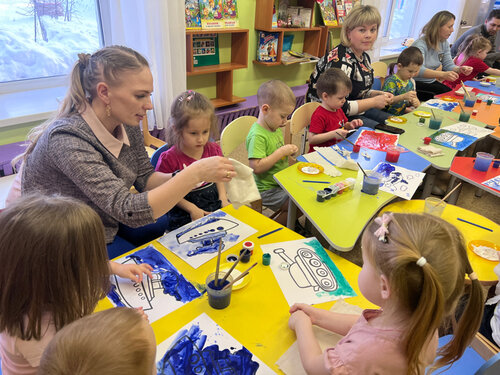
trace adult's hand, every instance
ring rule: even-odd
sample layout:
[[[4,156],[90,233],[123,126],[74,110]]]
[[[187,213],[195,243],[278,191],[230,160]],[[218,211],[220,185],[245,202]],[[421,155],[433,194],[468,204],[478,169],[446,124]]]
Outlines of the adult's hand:
[[[445,72],[441,72],[441,79],[449,81],[454,81],[458,79],[459,77],[459,76],[456,72],[452,71],[443,71]]]
[[[377,95],[371,98],[373,104],[372,107],[375,108],[381,109],[385,108],[388,104],[390,104],[392,97],[390,99],[388,96],[384,95]]]
[[[459,69],[459,73],[461,74],[468,75],[472,73],[473,68],[469,66],[460,66]]]
[[[187,168],[185,170],[196,174],[200,182],[204,181],[209,182],[227,182],[237,175],[231,162],[227,158],[218,156],[213,157],[205,158],[199,160],[192,164]]]

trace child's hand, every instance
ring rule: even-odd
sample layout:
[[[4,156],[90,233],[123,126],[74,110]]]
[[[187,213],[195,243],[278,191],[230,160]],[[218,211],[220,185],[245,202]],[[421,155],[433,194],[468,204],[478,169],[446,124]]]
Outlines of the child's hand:
[[[363,125],[363,121],[360,119],[355,119],[353,120],[349,123],[346,124],[350,124],[352,130],[353,129],[358,128],[362,126]]]
[[[149,323],[149,318],[148,316],[144,311],[143,307],[137,307],[136,309],[147,322]]]
[[[279,149],[281,153],[282,151],[283,156],[290,156],[296,153],[298,150],[297,146],[294,144],[288,144],[283,146],[282,145]]]
[[[405,94],[405,100],[407,100],[411,102],[413,102],[411,101],[417,98],[417,96],[416,91],[410,91]]]
[[[288,324],[290,329],[295,330],[299,325],[304,324],[312,325],[311,319],[310,318],[305,312],[301,310],[297,310],[291,314]]]
[[[466,75],[472,74],[471,73],[473,69],[472,67],[468,66],[460,66],[459,69],[459,73]]]
[[[337,129],[333,131],[333,135],[334,134],[336,139],[344,139],[348,134],[348,130],[344,129]]]
[[[230,205],[230,203],[227,199],[227,198],[225,199],[221,199],[222,205],[222,207],[226,207],[226,206]]]
[[[189,212],[192,222],[203,217],[211,213],[201,209],[194,205],[194,206]]]
[[[301,311],[306,314],[310,318],[312,323],[315,324],[316,318],[315,320],[317,310],[318,309],[308,304],[302,303],[295,303],[295,304],[291,306],[289,310],[290,314],[292,314],[298,311]]]
[[[420,102],[416,96],[411,102],[411,105],[416,108],[419,106],[420,106]]]
[[[134,282],[141,282],[143,279],[143,273],[147,274],[152,279],[152,274],[153,268],[149,264],[143,263],[138,265],[136,264],[123,264],[115,262],[110,262],[111,273],[123,278],[127,278]]]

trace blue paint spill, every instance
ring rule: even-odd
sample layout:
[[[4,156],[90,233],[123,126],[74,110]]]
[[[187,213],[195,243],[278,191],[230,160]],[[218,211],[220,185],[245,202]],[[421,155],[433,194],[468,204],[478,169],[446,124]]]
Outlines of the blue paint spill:
[[[232,374],[251,375],[256,374],[259,367],[258,363],[252,360],[253,355],[244,347],[232,353],[227,349],[220,350],[217,344],[215,344],[205,347],[207,336],[203,334],[198,325],[192,325],[189,330],[183,330],[179,333],[171,347],[157,364],[157,375],[195,374],[214,375],[227,375]]]
[[[165,257],[152,246],[147,247],[137,251],[126,257],[133,259],[137,264],[146,263],[150,265],[154,268],[153,273],[160,276],[161,285],[164,293],[173,296],[177,301],[188,302],[200,297],[201,293],[188,281],[184,277]],[[116,287],[114,285],[108,295],[108,296],[117,306],[124,306]]]

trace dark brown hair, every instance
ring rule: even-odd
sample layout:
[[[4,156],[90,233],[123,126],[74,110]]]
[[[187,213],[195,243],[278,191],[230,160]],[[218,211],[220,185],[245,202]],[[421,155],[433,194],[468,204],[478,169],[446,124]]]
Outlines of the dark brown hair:
[[[144,330],[148,329],[148,323],[137,310],[123,307],[119,307],[96,313],[78,320],[66,326],[57,333],[45,350],[41,359],[37,375],[80,375],[95,374],[118,375],[134,375],[138,374],[151,375],[155,362],[155,354],[156,348]]]
[[[341,69],[337,68],[328,68],[324,73],[320,75],[316,84],[316,88],[317,92],[319,98],[321,98],[323,93],[325,93],[330,96],[336,94],[342,86],[346,88],[350,91],[352,90],[352,83],[350,79]]]
[[[182,131],[188,124],[191,119],[199,117],[208,117],[210,124],[210,136],[214,139],[218,139],[218,124],[213,105],[207,97],[202,94],[192,90],[188,90],[180,94],[172,103],[170,116],[166,133],[167,144],[179,146],[182,139]]]
[[[451,224],[437,217],[426,214],[414,214],[392,213],[393,217],[388,226],[387,242],[380,241],[374,233],[380,226],[373,221],[367,226],[362,238],[363,251],[372,265],[382,274],[388,278],[392,294],[397,302],[399,308],[409,316],[407,327],[403,340],[408,362],[408,374],[420,374],[422,354],[426,345],[446,318],[454,313],[458,300],[464,291],[465,277],[473,272],[468,258],[464,240],[460,232]],[[439,350],[440,357],[435,363],[433,369],[452,363],[460,357],[472,340],[479,327],[483,310],[483,291],[478,280],[471,280],[469,300],[451,341]],[[425,265],[420,266],[416,263],[423,256],[426,260]]]
[[[56,196],[29,195],[21,198],[0,213],[0,256],[2,260],[0,268],[0,330],[24,340],[39,340],[42,335],[42,315],[49,313],[57,331],[65,325],[92,312],[99,300],[105,297],[109,287],[109,269],[103,225],[97,213],[87,205],[72,198]]]

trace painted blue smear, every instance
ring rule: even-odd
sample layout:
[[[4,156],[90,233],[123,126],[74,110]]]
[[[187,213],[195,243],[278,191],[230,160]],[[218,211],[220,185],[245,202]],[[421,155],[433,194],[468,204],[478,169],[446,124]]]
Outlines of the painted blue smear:
[[[132,258],[137,264],[145,263],[150,264],[154,269],[153,273],[158,273],[160,276],[164,294],[168,294],[174,297],[177,301],[188,302],[201,296],[200,292],[188,281],[184,277],[165,257],[152,246],[151,245],[143,249],[139,250],[127,257]]]
[[[192,325],[189,330],[182,330],[177,336],[172,346],[157,364],[157,375],[195,374],[214,375],[227,375],[232,374],[251,375],[256,374],[259,367],[258,363],[252,360],[253,355],[244,347],[236,351],[232,352],[228,349],[219,350],[219,345],[215,344],[205,347],[207,336],[203,334],[198,325]]]
[[[318,296],[324,295],[323,293],[330,295],[346,297],[351,297],[356,296],[356,294],[345,278],[327,254],[324,249],[320,243],[316,238],[313,238],[309,241],[305,241],[304,244],[312,248],[325,265],[330,269],[334,276],[337,282],[338,286],[336,290],[330,292],[320,291]]]
[[[380,163],[375,171],[381,174],[382,176],[387,177],[394,171],[395,171],[395,167],[389,163]]]
[[[116,291],[116,289],[117,289],[115,285],[111,284],[111,289],[108,293],[107,295],[117,307],[125,307],[119,295]]]
[[[191,250],[187,252],[187,256],[193,256],[204,253],[212,253],[217,252],[219,247],[219,243],[223,241],[222,240],[223,234],[217,239],[218,238],[213,238],[199,241],[201,245],[201,246],[195,249],[196,250]],[[224,244],[222,244],[221,247],[221,251],[225,248]]]
[[[496,190],[500,191],[500,176],[498,176],[484,182],[482,183],[485,185]]]
[[[477,140],[477,138],[469,135],[450,131],[443,129],[441,129],[429,136],[432,138],[431,143],[437,144],[454,149],[462,151],[473,143]]]
[[[457,102],[450,102],[442,103],[436,102],[438,103],[431,103],[433,102],[425,104],[428,106],[434,107],[442,110],[451,112],[458,104]]]

